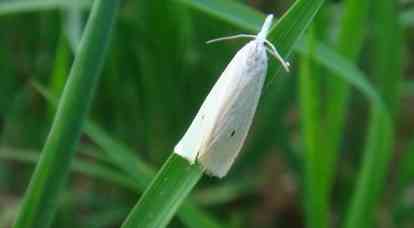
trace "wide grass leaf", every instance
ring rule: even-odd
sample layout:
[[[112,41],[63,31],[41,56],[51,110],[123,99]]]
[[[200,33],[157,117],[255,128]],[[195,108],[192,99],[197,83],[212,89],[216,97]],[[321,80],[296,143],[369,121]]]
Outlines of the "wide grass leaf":
[[[47,227],[50,225],[57,206],[59,194],[63,187],[67,176],[69,167],[75,151],[76,146],[79,140],[81,129],[93,96],[94,91],[97,85],[101,69],[104,61],[105,51],[108,46],[113,25],[115,21],[116,14],[119,4],[119,0],[97,0],[94,4],[83,38],[81,42],[79,52],[76,56],[72,69],[58,106],[56,115],[51,129],[49,135],[43,148],[40,160],[37,165],[29,185],[26,191],[21,209],[14,227],[16,228],[37,227]]]

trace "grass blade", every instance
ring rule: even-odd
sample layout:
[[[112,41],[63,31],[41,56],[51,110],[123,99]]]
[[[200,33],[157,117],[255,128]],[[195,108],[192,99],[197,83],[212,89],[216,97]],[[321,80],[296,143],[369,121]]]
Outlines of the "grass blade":
[[[301,114],[301,118],[304,153],[304,162],[305,210],[307,227],[323,228],[327,228],[329,223],[329,195],[326,191],[327,187],[325,183],[326,171],[325,151],[321,139],[322,133],[321,108],[320,104],[321,94],[321,78],[319,66],[313,60],[312,55],[316,55],[316,25],[313,25],[311,30],[308,35],[307,39],[309,43],[308,47],[309,49],[307,55],[302,55],[299,79],[299,90]]]
[[[327,166],[334,166],[338,153],[339,146],[342,137],[345,119],[347,114],[347,105],[350,92],[350,86],[342,79],[331,75],[327,75],[327,89],[330,95],[326,98],[326,110],[325,114],[326,124],[326,129],[325,134],[328,138],[325,140],[327,153],[330,157]],[[347,58],[352,62],[356,62],[357,58],[359,55],[366,29],[366,23],[369,7],[370,0],[346,0],[344,3],[344,14],[342,17],[342,22],[337,40],[337,45],[336,49],[339,54]],[[331,182],[335,172],[331,172],[327,174],[328,186],[332,186]]]
[[[164,164],[155,178],[136,205],[132,210],[122,226],[123,228],[134,227],[165,227],[183,201],[202,176],[202,169],[197,165],[191,165],[183,158],[173,153]]]
[[[62,33],[59,38],[58,46],[56,52],[54,67],[52,73],[49,85],[49,89],[54,96],[59,97],[63,90],[67,77],[67,73],[69,72],[70,52],[65,36]],[[52,118],[54,114],[56,110],[55,105],[50,105],[48,112]]]
[[[185,197],[186,197],[202,175],[202,170],[197,165],[191,166],[188,162],[174,154],[172,154],[139,201],[123,224],[122,228],[139,227],[162,227],[166,226]],[[279,50],[286,57],[291,51],[295,43],[307,28],[324,1],[322,0],[299,0],[294,4],[272,29],[269,35],[269,40],[277,44]]]
[[[97,84],[101,69],[104,61],[105,51],[108,45],[111,32],[119,2],[118,0],[97,0],[94,4],[80,47],[79,52],[72,67],[71,72],[58,107],[51,131],[42,151],[41,159],[37,165],[30,183],[25,195],[21,210],[16,221],[15,228],[36,227],[48,227],[50,224],[57,206],[57,200],[60,191],[63,187],[80,133],[94,90]]]
[[[357,227],[371,227],[374,210],[378,202],[378,197],[382,190],[387,172],[387,166],[390,158],[391,144],[393,136],[391,119],[389,115],[385,114],[384,110],[377,107],[373,107],[370,122],[370,127],[369,131],[361,169],[357,179],[356,187],[344,222],[344,227],[348,228]]]
[[[369,129],[369,133],[361,169],[358,180],[345,223],[345,228],[360,227],[369,227],[373,225],[371,220],[379,200],[380,195],[384,188],[385,179],[388,173],[388,164],[392,155],[394,140],[394,124],[398,110],[400,97],[399,97],[401,81],[401,33],[398,20],[396,2],[392,0],[382,0],[375,3],[373,8],[374,22],[373,31],[376,38],[373,43],[374,47],[373,70],[376,82],[387,107],[391,114],[391,116],[376,107],[373,107]]]

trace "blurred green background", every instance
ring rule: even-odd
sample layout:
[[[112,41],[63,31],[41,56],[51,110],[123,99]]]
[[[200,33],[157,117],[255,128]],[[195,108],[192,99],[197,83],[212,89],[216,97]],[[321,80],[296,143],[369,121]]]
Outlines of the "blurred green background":
[[[372,3],[366,7],[364,1],[357,2],[355,8],[362,8],[363,20],[348,20],[348,31],[343,18],[350,14],[349,1],[326,1],[309,31],[305,34],[304,39],[310,41],[310,55],[294,53],[291,57],[292,73],[269,74],[253,125],[241,154],[227,177],[221,179],[204,176],[190,197],[201,208],[225,227],[311,227],[305,218],[307,207],[321,207],[306,201],[308,194],[319,194],[311,183],[306,189],[308,151],[317,151],[314,166],[332,157],[327,148],[335,148],[335,139],[329,132],[331,119],[344,118],[344,124],[340,131],[334,161],[321,164],[325,168],[318,175],[332,176],[326,195],[329,200],[329,227],[339,227],[343,222],[356,186],[368,143],[366,139],[371,127],[371,103],[359,89],[351,89],[344,103],[334,103],[337,89],[332,89],[331,72],[313,60],[312,41],[317,40],[349,60],[353,67],[360,69],[388,106],[391,113],[394,133],[390,134],[389,163],[374,172],[385,176],[371,221],[377,227],[414,227],[414,41],[414,0],[365,1]],[[232,17],[252,15],[252,23],[261,23],[260,12],[282,15],[294,1],[266,0],[233,1],[169,0],[157,1],[130,0],[123,1],[100,83],[97,90],[87,126],[77,149],[78,153],[53,227],[118,227],[136,201],[140,191],[135,182],[147,183],[151,175],[161,166],[191,122],[201,103],[228,62],[245,41],[235,41],[206,45],[206,40],[233,34],[251,32],[249,25],[241,26]],[[0,0],[0,227],[8,227],[13,223],[20,200],[23,195],[52,122],[55,108],[44,96],[45,91],[56,99],[61,93],[86,21],[90,4],[88,0],[53,4],[47,1],[11,0]],[[149,176],[130,177],[122,167],[122,162],[115,162],[108,154],[110,149],[122,159],[136,162]],[[308,103],[318,115],[316,147],[309,146],[307,139],[313,135],[305,125],[316,116],[305,110]],[[181,220],[175,218],[169,227],[185,227]],[[348,110],[323,114],[336,105]],[[29,2],[47,2],[43,4],[24,6]],[[306,89],[305,85],[311,85],[311,96]],[[307,100],[314,95],[314,101]],[[354,44],[359,47],[352,51]]]

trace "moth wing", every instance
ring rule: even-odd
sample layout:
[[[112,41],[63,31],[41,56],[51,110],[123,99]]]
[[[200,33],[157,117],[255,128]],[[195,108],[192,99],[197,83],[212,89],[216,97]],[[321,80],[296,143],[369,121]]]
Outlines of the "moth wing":
[[[239,80],[231,82],[236,84],[228,90],[226,95],[228,96],[223,107],[217,115],[209,138],[205,138],[204,148],[199,155],[198,159],[205,169],[211,174],[220,177],[225,176],[230,168],[241,149],[247,136],[250,127],[257,107],[267,70],[267,58],[264,49],[259,51],[258,56],[253,56],[254,60],[247,60],[246,64],[242,64],[235,70],[239,76]]]
[[[227,91],[233,80],[234,74],[230,73],[234,67],[234,61],[235,57],[228,65],[215,84],[203,103],[190,126],[182,138],[179,142],[175,147],[174,152],[179,155],[187,159],[190,163],[194,163],[196,159],[198,154],[202,149],[202,145],[206,138],[208,138],[211,133],[218,114],[221,110],[223,105],[223,100],[226,96]]]

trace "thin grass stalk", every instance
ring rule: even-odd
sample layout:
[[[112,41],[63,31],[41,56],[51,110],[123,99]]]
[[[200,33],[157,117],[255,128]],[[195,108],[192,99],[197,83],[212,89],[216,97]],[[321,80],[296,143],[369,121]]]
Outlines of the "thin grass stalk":
[[[375,227],[373,223],[373,217],[376,207],[380,203],[379,195],[383,189],[388,168],[388,164],[391,154],[391,150],[393,134],[392,129],[392,123],[389,115],[385,113],[383,109],[378,109],[378,107],[373,107],[372,113],[370,118],[369,131],[363,157],[361,170],[358,175],[355,190],[352,196],[350,205],[348,208],[343,227],[347,228],[360,227]]]
[[[109,42],[112,29],[119,4],[119,0],[96,0],[93,7],[83,38],[81,42],[79,52],[76,57],[67,82],[64,89],[51,130],[42,151],[40,160],[36,167],[24,197],[21,209],[14,227],[17,228],[29,228],[46,227],[50,226],[58,204],[59,194],[63,187],[69,172],[69,167],[75,151],[76,144],[78,143],[82,126],[96,86],[104,60],[105,53]]]
[[[323,145],[321,141],[321,108],[320,103],[321,95],[320,88],[321,90],[319,68],[312,59],[316,52],[316,29],[314,24],[307,35],[309,52],[302,56],[299,79],[299,90],[301,114],[302,132],[304,152],[304,170],[303,172],[305,176],[304,180],[305,190],[305,210],[307,227],[322,228],[328,228],[329,215],[328,210],[329,204],[328,200],[329,196],[326,191],[325,177],[326,173],[325,168],[326,164],[324,159],[325,155]]]
[[[347,114],[347,109],[350,92],[350,85],[342,78],[331,75],[327,75],[327,91],[329,91],[329,95],[326,100],[326,109],[325,118],[326,122],[325,140],[328,163],[327,167],[334,167],[334,164],[338,155],[339,146],[343,134],[344,124]],[[345,57],[352,62],[356,62],[360,52],[365,34],[366,28],[367,17],[369,10],[370,0],[346,0],[344,3],[344,15],[343,15],[336,46],[337,52]],[[336,172],[329,172],[327,179],[328,185],[332,187],[332,179]]]
[[[52,95],[59,98],[64,88],[65,83],[67,78],[67,74],[69,70],[69,66],[70,52],[65,36],[62,31],[59,38],[58,45],[56,53],[54,66],[50,81],[49,87]],[[55,113],[56,109],[55,105],[49,103],[48,112],[52,119]]]

